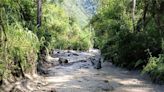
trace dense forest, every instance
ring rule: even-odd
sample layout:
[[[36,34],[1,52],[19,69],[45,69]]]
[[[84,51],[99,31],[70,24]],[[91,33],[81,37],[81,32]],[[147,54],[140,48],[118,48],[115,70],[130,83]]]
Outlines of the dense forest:
[[[40,62],[46,61],[46,56],[52,54],[55,49],[69,50],[86,51],[92,48],[100,49],[103,57],[106,61],[110,61],[115,65],[119,67],[126,68],[130,70],[137,70],[141,71],[141,74],[148,74],[151,78],[154,83],[163,84],[164,82],[164,15],[164,0],[73,0],[7,0],[0,0],[0,85],[3,85],[5,81],[13,82],[22,79],[26,78],[26,74],[32,75],[37,72],[37,67]],[[40,12],[38,9],[39,1],[40,1]],[[36,17],[40,17],[40,19],[38,21]],[[85,3],[81,2],[85,1]]]
[[[163,53],[164,47],[164,31],[163,33],[164,27],[164,16],[163,18],[164,10],[163,12],[164,6],[164,1],[162,0],[121,0],[123,1],[115,0],[102,0],[102,5],[98,11],[98,12],[93,18],[90,23],[91,23],[95,31],[95,42],[94,46],[97,48],[101,49],[102,52],[105,58],[105,59],[109,60],[118,66],[123,67],[125,67],[129,69],[139,69],[143,70],[142,73],[148,73],[151,77],[154,82],[158,82],[162,83],[164,79],[163,80],[164,72],[164,57]]]
[[[37,19],[36,21],[37,13],[37,3],[33,0],[22,0],[18,1],[10,0],[1,0],[0,4],[1,14],[0,20],[1,26],[1,48],[0,52],[1,56],[0,69],[1,80],[5,78],[5,80],[9,76],[14,76],[16,75],[18,77],[23,76],[23,73],[28,73],[32,72],[34,66],[39,57],[40,54],[43,49],[46,48],[46,52],[44,53],[48,54],[53,48],[63,49],[87,50],[91,45],[90,38],[91,40],[91,33],[87,28],[81,29],[83,28],[79,26],[74,17],[68,15],[63,8],[56,4],[52,2],[44,1],[42,3],[42,24],[40,28],[38,30],[37,25]]]

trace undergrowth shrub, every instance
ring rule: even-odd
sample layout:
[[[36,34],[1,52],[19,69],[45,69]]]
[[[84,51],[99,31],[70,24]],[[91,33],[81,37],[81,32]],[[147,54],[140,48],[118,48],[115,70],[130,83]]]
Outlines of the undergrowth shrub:
[[[54,3],[51,3],[47,1],[43,1],[43,8],[42,25],[38,30],[36,27],[36,9],[37,11],[36,3],[31,0],[22,0],[18,1],[12,0],[1,0],[0,3],[0,57],[0,82],[3,78],[3,77],[7,78],[11,74],[18,74],[19,72],[26,73],[32,72],[32,71],[36,64],[35,64],[38,59],[43,58],[41,54],[42,54],[43,49],[47,51],[45,52],[47,53],[51,50],[56,48],[59,49],[66,49],[85,50],[89,49],[90,46],[91,48],[91,32],[88,31],[88,29],[84,29],[77,23],[75,18],[71,16],[68,15],[68,14],[61,6]]]
[[[153,82],[157,83],[162,84],[164,83],[164,76],[163,78],[164,74],[164,66],[163,68],[164,64],[164,54],[160,54],[159,57],[153,57],[151,56],[148,61],[148,65],[147,63],[146,68],[145,66],[142,72],[144,74],[145,73],[149,74],[151,78],[153,81]]]
[[[158,56],[159,53],[161,53],[161,46],[160,37],[158,37],[159,33],[158,31],[150,32],[141,32],[135,33],[124,30],[119,32],[112,38],[108,38],[107,42],[103,45],[105,46],[101,48],[103,54],[106,58],[107,59],[112,59],[112,62],[119,66],[128,68],[129,69],[133,69],[137,68],[142,69],[144,65],[148,64],[147,63],[147,59],[149,55],[147,53],[147,49],[149,49],[153,56]]]
[[[122,1],[120,2],[116,0],[108,0],[106,1],[101,1],[107,3],[107,5],[101,6],[101,7],[97,15],[94,16],[90,23],[92,24],[95,31],[95,47],[101,49],[102,53],[105,57],[107,59],[111,59],[112,62],[119,66],[128,68],[129,69],[133,69],[137,68],[142,69],[144,65],[146,65],[148,61],[146,60],[149,56],[147,53],[148,48],[152,54],[152,56],[158,56],[158,54],[160,54],[162,50],[161,45],[161,40],[163,33],[159,30],[157,29],[158,25],[156,24],[155,19],[151,18],[149,20],[144,28],[142,28],[142,22],[141,24],[137,24],[133,25],[131,17],[131,10],[129,10],[129,4],[132,2],[126,1]],[[138,22],[140,23],[140,18],[142,21],[142,16],[140,15],[141,9],[140,11],[141,7],[140,4],[138,7],[140,7],[136,13],[136,23]]]
[[[37,65],[35,64],[38,57],[37,55],[39,48],[39,41],[36,35],[29,30],[25,30],[19,23],[15,23],[13,24],[9,26],[8,25],[8,30],[6,32],[8,40],[7,41],[7,47],[6,49],[8,50],[7,55],[8,59],[7,57],[8,63],[9,65],[13,65],[7,69],[11,69],[11,70],[8,70],[12,72],[13,70],[11,68],[12,67],[21,68],[22,68],[23,73],[32,73],[32,70],[35,69],[33,65]],[[20,63],[20,66],[18,67],[18,63]]]
[[[39,42],[38,37],[31,31],[26,28],[23,27],[21,22],[20,22],[15,19],[13,23],[4,22],[3,27],[0,26],[2,28],[0,29],[4,31],[5,32],[1,32],[1,38],[0,40],[2,41],[0,51],[0,69],[1,81],[5,79],[9,79],[13,76],[14,77],[19,77],[17,78],[24,77],[24,73],[29,73],[33,74],[35,69],[36,61],[38,57],[37,53],[38,53],[40,43],[39,45]],[[3,20],[1,19],[3,21],[4,21],[5,17]],[[8,20],[7,17],[6,20]]]
[[[37,53],[39,49],[39,44],[40,46],[38,38],[34,33],[31,32],[33,31],[27,30],[26,30],[18,24],[14,26],[13,25],[9,27],[8,31],[7,32],[7,37],[10,37],[8,38],[8,42],[9,46],[8,44],[9,50],[10,48],[12,52],[12,50],[15,51],[13,50],[18,51],[14,49],[17,48],[20,50],[18,52],[23,56],[20,56],[21,59],[27,61],[25,60],[31,55],[29,54],[35,53],[34,57],[35,57],[36,60],[37,56],[36,53]],[[35,61],[35,60],[31,60],[31,63]],[[29,64],[26,62],[28,64],[24,64],[24,66]],[[25,58],[27,54],[27,58],[25,59]],[[30,62],[29,63],[30,65]]]
[[[94,47],[99,48],[101,51],[106,60],[108,60],[118,66],[127,68],[131,70],[132,69],[140,69],[142,70],[144,68],[145,73],[149,73],[151,76],[153,80],[158,81],[163,81],[163,73],[164,69],[163,64],[163,48],[164,48],[163,44],[163,39],[164,35],[162,23],[163,19],[162,15],[163,15],[162,9],[163,4],[164,4],[162,0],[156,1],[152,3],[152,1],[143,2],[142,0],[141,1],[137,1],[136,5],[135,16],[134,14],[135,19],[132,23],[132,19],[133,21],[132,14],[132,2],[125,0],[119,1],[121,0],[101,0],[102,4],[103,4],[98,12],[92,19],[90,23],[91,23],[94,29],[95,33],[95,39],[94,37],[95,42]],[[147,12],[145,9],[147,6]],[[151,52],[151,56],[150,58],[150,54]]]

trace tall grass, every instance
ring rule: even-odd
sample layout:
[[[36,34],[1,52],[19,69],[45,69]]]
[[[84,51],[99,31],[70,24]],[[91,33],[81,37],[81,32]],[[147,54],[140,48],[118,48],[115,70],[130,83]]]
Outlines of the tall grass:
[[[23,28],[20,23],[15,22],[15,23],[6,26],[7,28],[6,33],[7,39],[5,48],[3,48],[3,50],[6,49],[6,52],[0,52],[1,53],[1,62],[2,62],[0,69],[1,70],[5,73],[4,76],[5,77],[6,77],[11,74],[14,70],[15,68],[19,68],[16,63],[18,59],[19,63],[20,61],[21,67],[24,73],[31,73],[33,65],[35,65],[37,58],[37,53],[39,49],[39,41],[36,35],[30,31],[26,29]],[[5,59],[7,60],[3,61],[5,58],[3,56],[8,57]]]

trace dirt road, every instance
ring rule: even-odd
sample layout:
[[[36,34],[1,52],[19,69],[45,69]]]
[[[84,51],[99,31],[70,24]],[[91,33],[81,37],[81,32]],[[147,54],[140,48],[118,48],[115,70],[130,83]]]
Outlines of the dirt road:
[[[15,83],[7,83],[9,84],[5,86],[1,88],[0,87],[0,92],[164,92],[164,85],[158,85],[151,83],[151,82],[148,76],[141,76],[139,72],[135,71],[128,71],[128,70],[116,67],[110,63],[108,62],[103,62],[101,63],[102,67],[101,69],[96,69],[97,67],[97,63],[100,59],[100,52],[97,50],[92,50],[88,52],[68,51],[64,51],[58,50],[60,51],[54,51],[52,57],[47,57],[48,63],[41,65],[45,67],[43,67],[39,66],[44,77],[38,76],[37,75],[33,78],[30,78],[31,75],[27,76],[29,78],[22,80],[21,80]],[[64,64],[58,61],[64,61]]]
[[[68,64],[60,65],[48,68],[48,73],[46,78],[45,76],[45,80],[48,84],[47,88],[48,87],[51,88],[55,88],[57,92],[163,92],[164,90],[164,86],[162,85],[156,85],[151,83],[150,79],[146,76],[141,76],[139,72],[134,71],[130,71],[123,69],[115,67],[115,66],[108,62],[102,63],[102,68],[97,70],[98,69],[95,69],[90,60],[90,56],[96,58],[100,55],[98,51],[94,50],[90,52],[79,52],[71,51],[73,52],[67,51],[69,52],[65,51],[64,53],[60,52],[55,52],[53,53],[57,56],[54,57],[63,57],[67,59],[68,59],[69,63]]]

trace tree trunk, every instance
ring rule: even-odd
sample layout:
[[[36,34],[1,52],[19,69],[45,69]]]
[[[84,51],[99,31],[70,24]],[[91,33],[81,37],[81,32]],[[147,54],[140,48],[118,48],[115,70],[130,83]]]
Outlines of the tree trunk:
[[[133,0],[133,6],[132,11],[132,15],[133,27],[134,32],[135,30],[135,12],[136,4],[136,0]]]
[[[39,28],[41,26],[41,22],[42,10],[42,0],[37,0],[37,27]]]
[[[147,0],[145,0],[144,5],[145,3],[144,7],[143,16],[143,30],[145,30],[146,24],[146,17],[148,9],[149,3],[148,5]]]

